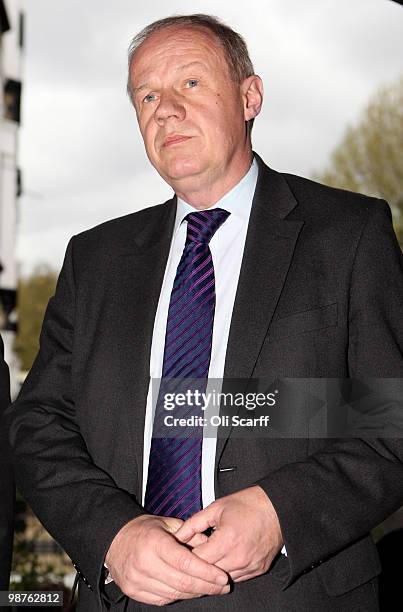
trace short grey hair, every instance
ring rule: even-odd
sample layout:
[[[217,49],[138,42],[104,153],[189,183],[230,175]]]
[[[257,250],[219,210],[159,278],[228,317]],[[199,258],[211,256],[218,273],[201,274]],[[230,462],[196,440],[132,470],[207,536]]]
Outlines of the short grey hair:
[[[250,58],[246,43],[242,36],[229,27],[216,17],[205,14],[192,14],[190,15],[174,15],[153,22],[140,31],[131,41],[128,52],[128,65],[129,69],[127,85],[128,95],[133,103],[133,99],[130,80],[130,70],[135,53],[139,46],[149,38],[154,33],[163,29],[174,27],[191,27],[203,29],[211,32],[223,49],[228,66],[230,78],[234,81],[239,84],[246,78],[254,74],[254,68]]]

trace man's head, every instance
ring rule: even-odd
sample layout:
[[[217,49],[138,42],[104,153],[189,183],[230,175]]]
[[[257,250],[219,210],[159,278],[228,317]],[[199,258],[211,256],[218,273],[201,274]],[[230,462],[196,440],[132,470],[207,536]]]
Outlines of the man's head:
[[[251,158],[250,126],[261,107],[263,89],[260,78],[255,75],[244,41],[240,36],[214,18],[203,15],[192,15],[164,19],[149,25],[134,38],[129,50],[129,67],[128,90],[135,108],[141,132],[150,161],[165,180],[180,194],[210,189],[212,197],[231,188],[246,171]]]

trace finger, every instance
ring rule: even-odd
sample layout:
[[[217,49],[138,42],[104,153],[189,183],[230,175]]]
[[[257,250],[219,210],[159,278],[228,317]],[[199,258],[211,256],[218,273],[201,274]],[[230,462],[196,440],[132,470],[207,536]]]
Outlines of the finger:
[[[227,583],[228,578],[225,572],[204,560],[200,558],[184,546],[174,541],[174,546],[170,541],[170,545],[161,547],[160,552],[161,559],[168,565],[174,568],[180,572],[213,584],[217,584],[222,586]]]
[[[208,595],[219,595],[228,593],[230,588],[227,577],[227,585],[219,585],[210,583],[180,572],[171,567],[166,565],[165,568],[161,568],[162,572],[158,574],[158,579],[151,577],[142,580],[141,587],[144,591],[147,591],[159,596],[166,597],[174,601],[178,599],[188,599],[199,596]]]
[[[195,534],[191,539],[191,540],[187,542],[187,546],[194,548],[201,545],[208,541],[208,536],[204,534]]]
[[[224,560],[228,553],[220,531],[214,531],[207,541],[193,548],[192,552],[200,558],[212,564],[222,567],[219,562]],[[231,569],[230,564],[227,569]]]
[[[213,583],[191,576],[176,569],[159,558],[154,557],[151,564],[144,568],[132,566],[125,580],[121,583],[117,583],[123,592],[134,599],[137,599],[140,591],[145,592],[154,597],[167,597],[173,601],[179,599],[205,595],[220,595],[229,592],[228,580],[228,576],[225,575],[226,585]]]
[[[216,526],[215,510],[211,510],[211,506],[208,507],[198,512],[184,522],[183,524],[176,533],[176,537],[181,541],[187,544],[193,536],[198,533],[202,533],[209,528]]]
[[[161,590],[157,588],[154,592],[143,590],[132,595],[128,595],[139,602],[158,606],[168,605],[179,600],[186,600],[203,597],[205,595],[168,592],[167,594],[161,595],[156,593]],[[215,595],[224,595],[230,592],[231,587],[229,584],[222,588],[220,593],[215,593]]]
[[[207,582],[180,572],[160,561],[158,565],[158,579],[149,575],[145,575],[137,570],[132,572],[128,583],[124,585],[122,590],[130,596],[136,599],[140,589],[144,592],[155,597],[166,597],[173,601],[178,599],[191,598],[206,595],[220,595],[229,592],[230,587],[229,583],[223,586]]]
[[[240,572],[230,572],[230,576],[234,583],[235,582],[243,582],[261,575],[261,572],[254,572],[243,574],[238,573]]]
[[[163,606],[168,605],[174,602],[175,600],[165,597],[156,594],[148,591],[143,590],[138,592],[130,594],[128,596],[138,602],[156,606]],[[202,596],[195,595],[193,598],[197,598]],[[183,597],[183,599],[190,599],[190,597]]]

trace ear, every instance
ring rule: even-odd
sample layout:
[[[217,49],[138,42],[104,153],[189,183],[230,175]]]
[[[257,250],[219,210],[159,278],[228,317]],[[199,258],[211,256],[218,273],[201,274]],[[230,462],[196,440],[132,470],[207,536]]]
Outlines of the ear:
[[[248,121],[256,117],[260,112],[263,101],[263,83],[260,77],[256,75],[252,75],[244,80],[241,85],[241,89],[243,100],[245,121]]]

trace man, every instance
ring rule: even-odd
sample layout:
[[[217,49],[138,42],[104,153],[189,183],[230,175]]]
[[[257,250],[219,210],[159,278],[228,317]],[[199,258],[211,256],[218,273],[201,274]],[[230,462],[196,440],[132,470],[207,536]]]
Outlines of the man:
[[[172,440],[153,434],[160,414],[159,398],[153,415],[151,379],[188,377],[237,379],[289,377],[403,376],[401,312],[403,285],[401,257],[385,202],[334,190],[291,175],[282,175],[268,168],[251,149],[251,125],[261,108],[264,87],[253,68],[241,37],[208,16],[186,16],[155,22],[134,39],[130,52],[129,89],[149,160],[176,193],[171,201],[102,225],[71,239],[56,292],[45,317],[39,355],[16,403],[6,416],[21,490],[44,524],[70,555],[80,576],[78,610],[147,610],[173,603],[177,610],[377,610],[376,577],[381,568],[368,531],[403,502],[403,451],[399,440],[239,439],[233,437]]]
[[[5,428],[0,426],[0,501],[0,590],[7,590],[9,585],[13,541],[14,511],[15,496],[13,475],[10,452]],[[0,415],[4,412],[10,401],[9,375],[7,366],[3,359],[4,355],[3,342],[0,335]]]

